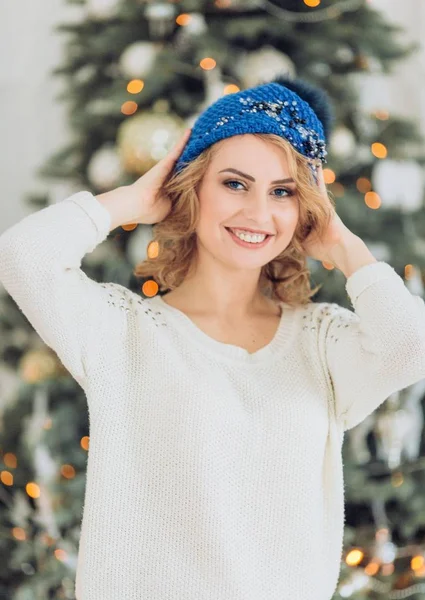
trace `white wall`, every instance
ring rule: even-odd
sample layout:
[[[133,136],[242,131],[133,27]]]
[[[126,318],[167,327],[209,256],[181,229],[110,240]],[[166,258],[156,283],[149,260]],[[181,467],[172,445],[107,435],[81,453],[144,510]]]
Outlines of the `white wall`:
[[[23,198],[28,191],[45,188],[46,184],[34,176],[35,169],[43,165],[49,155],[67,143],[68,137],[65,106],[54,99],[63,85],[57,78],[52,78],[49,73],[53,67],[62,64],[64,34],[53,33],[53,26],[72,18],[74,9],[63,0],[22,1],[18,0],[3,0],[0,4],[0,127],[1,141],[0,179],[2,187],[0,202],[0,233],[30,211]],[[422,130],[425,134],[425,3],[420,0],[369,0],[371,5],[385,12],[387,17],[406,27],[408,37],[422,43],[422,52],[396,68],[392,81],[384,88],[381,81],[366,89],[365,100],[380,105],[386,104],[390,109],[406,115],[418,115]]]
[[[49,154],[67,141],[67,130],[64,106],[54,99],[63,84],[48,73],[62,61],[62,38],[52,31],[53,26],[64,19],[66,13],[65,0],[49,0],[35,1],[3,0],[0,4],[0,120],[1,143],[0,178],[2,189],[0,201],[0,232],[31,211],[23,199],[24,194],[34,189],[45,188],[34,176],[34,170],[42,166]]]

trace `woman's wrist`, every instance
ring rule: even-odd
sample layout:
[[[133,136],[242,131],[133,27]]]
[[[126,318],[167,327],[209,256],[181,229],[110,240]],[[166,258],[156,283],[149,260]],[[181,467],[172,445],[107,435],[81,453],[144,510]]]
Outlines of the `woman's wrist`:
[[[130,186],[121,186],[115,189],[96,196],[94,197],[104,206],[111,216],[111,224],[110,231],[122,225],[135,222],[136,216],[136,208]]]

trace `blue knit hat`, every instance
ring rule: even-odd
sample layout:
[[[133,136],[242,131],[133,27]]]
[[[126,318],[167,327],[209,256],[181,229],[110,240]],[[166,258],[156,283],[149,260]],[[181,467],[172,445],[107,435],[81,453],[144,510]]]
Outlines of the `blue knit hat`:
[[[217,141],[236,135],[252,133],[272,133],[287,139],[296,151],[310,159],[309,164],[316,181],[317,160],[326,163],[326,142],[329,136],[334,119],[334,115],[328,96],[324,91],[301,79],[290,79],[286,76],[278,76],[273,81],[221,97],[211,105],[197,118],[188,141],[175,166],[175,171],[179,172],[206,149]]]

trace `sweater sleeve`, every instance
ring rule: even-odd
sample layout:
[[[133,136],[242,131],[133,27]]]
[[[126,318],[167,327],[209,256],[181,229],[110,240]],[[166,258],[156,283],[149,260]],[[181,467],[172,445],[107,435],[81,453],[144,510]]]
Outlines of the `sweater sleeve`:
[[[377,262],[361,267],[346,280],[346,289],[355,312],[333,303],[323,303],[320,317],[322,336],[322,350],[333,390],[333,404],[337,421],[343,422],[343,429],[348,430],[359,424],[391,395],[425,378],[425,304],[422,298],[411,294],[401,278],[388,263]]]
[[[54,205],[49,206],[26,217],[0,235],[0,280],[17,305],[46,344],[54,350],[63,364],[74,378],[84,389],[87,375],[86,358],[90,335],[100,322],[103,307],[107,301],[108,290],[101,284],[90,279],[80,268],[83,256],[90,252],[107,237],[110,229],[110,214],[89,191],[77,193]]]

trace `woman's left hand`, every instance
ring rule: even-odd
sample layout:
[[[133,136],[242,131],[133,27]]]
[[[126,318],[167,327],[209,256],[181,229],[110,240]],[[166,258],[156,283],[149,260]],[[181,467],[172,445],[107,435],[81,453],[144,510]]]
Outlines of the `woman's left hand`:
[[[332,218],[325,234],[322,239],[319,239],[315,231],[311,232],[302,244],[308,256],[316,260],[334,263],[332,256],[332,250],[336,250],[343,242],[347,237],[353,237],[355,236],[344,224],[336,212],[328,196],[326,185],[324,180],[322,164],[320,164],[317,170],[318,184],[322,193],[324,200],[331,210]]]

